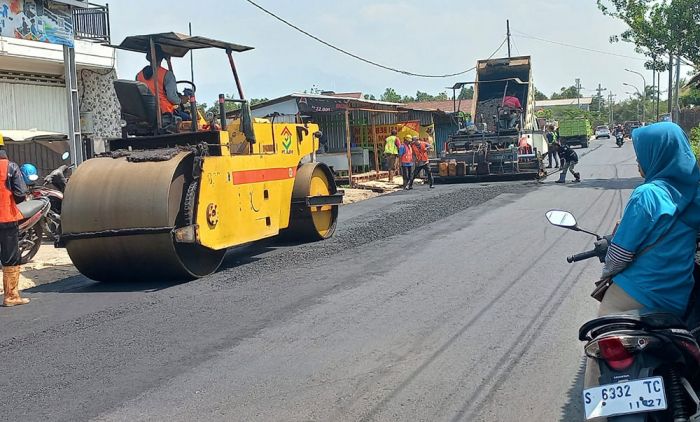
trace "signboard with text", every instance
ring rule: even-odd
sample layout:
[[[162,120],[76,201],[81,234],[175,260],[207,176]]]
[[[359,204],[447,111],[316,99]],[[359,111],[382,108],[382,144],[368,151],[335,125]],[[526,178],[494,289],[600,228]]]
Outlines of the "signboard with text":
[[[57,44],[73,47],[74,41],[74,31],[71,10],[69,6],[45,0],[0,0],[0,36],[19,39]]]

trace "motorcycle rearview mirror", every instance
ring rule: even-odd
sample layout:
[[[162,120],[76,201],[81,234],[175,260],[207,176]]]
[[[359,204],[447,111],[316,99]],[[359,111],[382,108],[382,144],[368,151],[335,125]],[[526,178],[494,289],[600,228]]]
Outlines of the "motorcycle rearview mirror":
[[[69,159],[70,155],[70,152],[67,151],[63,153],[61,157],[64,161]]]
[[[549,210],[545,215],[550,224],[560,227],[569,229],[575,231],[579,231],[595,236],[598,240],[601,237],[595,233],[582,229],[578,225],[576,219],[573,214],[567,211],[559,210]]]
[[[577,222],[574,216],[570,213],[566,211],[558,210],[551,210],[546,213],[546,217],[550,223],[556,226],[573,229],[577,228]]]

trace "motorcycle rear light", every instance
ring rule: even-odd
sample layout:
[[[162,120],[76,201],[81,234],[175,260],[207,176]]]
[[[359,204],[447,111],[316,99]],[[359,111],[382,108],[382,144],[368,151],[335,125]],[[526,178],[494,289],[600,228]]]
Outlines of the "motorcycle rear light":
[[[698,364],[700,364],[700,350],[697,345],[696,343],[684,340],[678,341],[679,345],[680,344],[687,353],[691,355],[695,359]]]
[[[625,347],[620,338],[614,337],[608,337],[599,340],[598,344],[600,352],[600,356],[604,359],[612,369],[619,371],[627,369],[634,361],[634,356]]]

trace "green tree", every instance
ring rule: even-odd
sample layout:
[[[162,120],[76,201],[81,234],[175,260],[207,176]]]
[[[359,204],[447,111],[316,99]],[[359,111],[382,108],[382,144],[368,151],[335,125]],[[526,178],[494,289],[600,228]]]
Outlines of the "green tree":
[[[580,97],[580,93],[574,85],[569,87],[562,87],[559,93],[553,93],[549,98],[553,100],[560,99],[569,99],[576,98]]]
[[[380,96],[380,101],[390,102],[394,102],[396,103],[401,102],[402,98],[393,88],[386,88],[385,92]]]
[[[434,100],[439,101],[445,101],[449,99],[449,98],[445,91],[442,92],[438,93],[439,94],[434,97]]]
[[[611,42],[626,42],[633,43],[639,53],[644,54],[651,59],[646,64],[647,68],[652,69],[663,70],[662,57],[667,57],[671,54],[680,56],[696,66],[700,65],[700,27],[698,23],[700,15],[700,3],[696,0],[597,0],[598,7],[605,14],[621,20],[629,27],[621,33],[610,38]]]
[[[431,101],[435,98],[433,96],[425,92],[419,91],[416,92],[415,100],[419,102]]]
[[[363,97],[366,100],[376,100],[375,96],[372,94],[364,94]]]
[[[468,87],[462,87],[459,94],[457,98],[458,99],[462,100],[473,99],[474,93],[474,89],[473,85]]]
[[[205,113],[211,112],[216,115],[220,114],[219,113],[219,107],[218,102],[209,107],[204,103],[199,105],[199,109]],[[228,102],[224,102],[225,111],[228,112],[238,110],[240,109],[240,103]],[[269,100],[266,98],[253,98],[248,100],[251,106],[264,102]],[[238,99],[231,94],[226,94],[224,98],[231,99]]]
[[[534,88],[535,90],[535,100],[537,101],[546,100],[550,99],[547,96],[536,88]]]

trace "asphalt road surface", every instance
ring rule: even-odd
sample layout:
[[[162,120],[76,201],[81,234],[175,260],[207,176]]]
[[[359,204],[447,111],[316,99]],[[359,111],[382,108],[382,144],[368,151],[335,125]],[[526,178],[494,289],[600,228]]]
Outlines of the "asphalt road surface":
[[[572,210],[582,227],[607,234],[620,216],[631,189],[641,182],[630,142],[618,149],[612,140],[602,140],[579,152],[583,184],[554,185],[553,176],[545,182],[439,186],[431,191],[426,186],[343,207],[337,235],[329,241],[305,245],[283,245],[270,240],[230,251],[221,270],[208,278],[184,284],[106,285],[75,277],[28,290],[31,305],[0,311],[0,420],[201,421],[581,421],[582,345],[577,341],[577,327],[595,315],[595,301],[588,296],[601,267],[597,260],[567,265],[565,256],[591,248],[592,237],[550,226],[543,216],[551,208]]]

